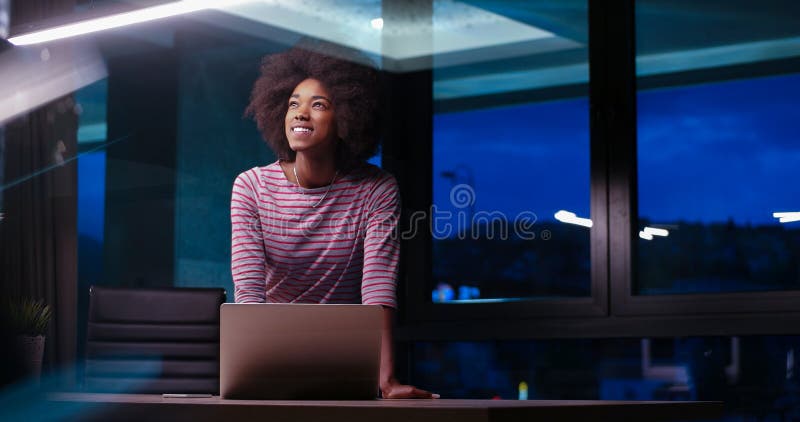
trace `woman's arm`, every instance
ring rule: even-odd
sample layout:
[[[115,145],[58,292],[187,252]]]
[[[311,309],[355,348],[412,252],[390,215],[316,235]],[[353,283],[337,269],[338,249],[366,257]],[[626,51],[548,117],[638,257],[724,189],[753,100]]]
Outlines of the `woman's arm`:
[[[400,206],[399,191],[396,180],[388,174],[384,174],[377,182],[370,194],[367,230],[364,246],[364,262],[362,282],[362,302],[366,304],[379,304],[383,306],[383,320],[380,374],[380,390],[384,398],[438,398],[438,396],[412,386],[401,384],[396,378],[394,372],[393,334],[394,312],[396,305],[396,287],[400,254],[397,226],[400,215]]]
[[[256,169],[246,171],[237,177],[232,188],[231,207],[231,222],[232,230],[231,253],[231,269],[234,286],[234,295],[236,303],[249,302],[265,302],[265,256],[262,233],[257,205],[257,192],[255,188],[257,184]]]
[[[383,325],[381,351],[380,380],[380,388],[383,398],[394,399],[423,398],[439,398],[439,394],[433,394],[427,391],[408,385],[403,385],[395,378],[394,371],[393,335],[394,317],[394,308],[383,307]]]
[[[399,269],[400,249],[400,243],[396,234],[398,222],[400,217],[400,204],[399,191],[396,180],[389,174],[383,173],[370,190],[367,202],[367,215],[366,232],[364,242],[364,253],[361,292],[362,304],[379,305],[391,308],[396,308],[396,286]]]

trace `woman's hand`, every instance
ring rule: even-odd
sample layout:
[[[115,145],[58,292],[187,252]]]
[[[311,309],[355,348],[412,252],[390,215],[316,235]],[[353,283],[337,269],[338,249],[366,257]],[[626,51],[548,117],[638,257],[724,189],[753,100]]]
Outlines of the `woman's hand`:
[[[388,381],[381,383],[380,390],[384,399],[437,399],[441,396],[434,394],[424,390],[422,390],[410,385],[405,385],[393,378]]]

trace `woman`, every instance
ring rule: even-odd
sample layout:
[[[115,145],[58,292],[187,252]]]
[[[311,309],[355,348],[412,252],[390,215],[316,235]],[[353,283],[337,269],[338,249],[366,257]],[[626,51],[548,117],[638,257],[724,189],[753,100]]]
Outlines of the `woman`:
[[[384,398],[435,398],[439,396],[398,382],[393,373],[392,325],[396,303],[396,287],[400,245],[395,235],[400,209],[397,182],[390,174],[365,162],[376,153],[378,137],[378,73],[372,68],[296,46],[287,52],[267,57],[262,64],[260,78],[256,81],[246,113],[253,116],[265,140],[279,159],[274,163],[245,171],[237,177],[233,187],[231,206],[232,232],[232,269],[236,302],[324,303],[360,303],[384,306],[380,374],[380,390]],[[353,53],[327,45],[326,51],[357,58]]]

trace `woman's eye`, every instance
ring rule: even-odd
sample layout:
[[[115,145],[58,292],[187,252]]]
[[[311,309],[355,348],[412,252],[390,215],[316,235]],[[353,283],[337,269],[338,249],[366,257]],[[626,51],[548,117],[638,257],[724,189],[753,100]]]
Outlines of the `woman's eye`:
[[[288,106],[290,107],[288,108],[293,108],[297,107],[298,103],[295,101],[291,101]]]
[[[314,103],[314,105],[313,106],[318,109],[323,110],[327,109],[327,106],[323,103]]]

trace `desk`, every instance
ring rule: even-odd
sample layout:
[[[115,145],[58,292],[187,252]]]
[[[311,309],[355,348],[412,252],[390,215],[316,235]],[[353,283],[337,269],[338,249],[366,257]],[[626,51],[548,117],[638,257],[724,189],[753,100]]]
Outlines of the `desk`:
[[[48,410],[67,416],[66,420],[141,421],[162,420],[195,422],[216,420],[234,422],[252,420],[275,422],[315,421],[372,422],[443,422],[447,421],[460,422],[515,421],[525,420],[538,421],[552,420],[563,421],[659,421],[721,418],[723,414],[723,402],[675,402],[544,400],[510,401],[441,399],[437,400],[313,401],[223,400],[218,397],[187,399],[163,398],[158,395],[66,393],[54,393],[47,396]]]

